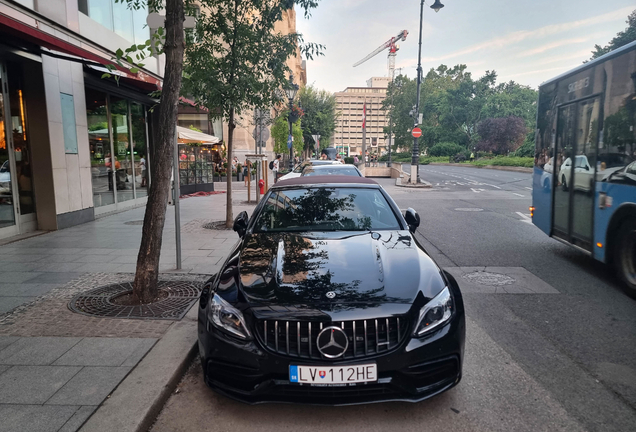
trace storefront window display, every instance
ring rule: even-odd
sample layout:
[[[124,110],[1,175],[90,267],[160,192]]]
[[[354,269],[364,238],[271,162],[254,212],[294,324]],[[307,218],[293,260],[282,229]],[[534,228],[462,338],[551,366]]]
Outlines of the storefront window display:
[[[220,160],[220,156],[215,146],[179,144],[179,163],[180,183],[181,195],[202,191],[214,191],[213,187],[215,168]]]

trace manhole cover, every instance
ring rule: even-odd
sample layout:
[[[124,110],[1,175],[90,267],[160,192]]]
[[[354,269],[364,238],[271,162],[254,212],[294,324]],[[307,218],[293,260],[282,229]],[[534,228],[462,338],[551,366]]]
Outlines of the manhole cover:
[[[468,212],[480,212],[484,210],[481,208],[456,208],[455,211]]]
[[[72,298],[68,305],[69,309],[77,313],[91,316],[133,319],[156,319],[179,320],[183,317],[198,298],[203,284],[198,282],[190,281],[160,281],[158,288],[167,296],[154,303],[143,305],[132,306],[116,304],[113,299],[122,295],[132,292],[133,282],[128,282],[115,284],[99,287],[79,294]]]
[[[498,273],[486,272],[475,272],[462,275],[462,277],[470,282],[482,285],[493,286],[497,286],[510,285],[514,283],[515,279],[507,275]]]
[[[214,222],[209,222],[202,225],[203,228],[213,230],[227,230],[231,229],[226,227],[226,222],[224,221],[212,221]]]
[[[135,220],[133,221],[129,221],[123,223],[126,225],[143,225],[144,220]]]

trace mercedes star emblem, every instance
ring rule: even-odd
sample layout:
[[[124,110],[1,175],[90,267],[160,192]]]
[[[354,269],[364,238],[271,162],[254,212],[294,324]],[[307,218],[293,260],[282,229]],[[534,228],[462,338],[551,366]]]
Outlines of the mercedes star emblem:
[[[317,338],[317,347],[320,353],[326,357],[331,359],[340,357],[345,353],[348,347],[348,339],[346,333],[340,328],[335,326],[331,326],[323,329],[319,334]]]
[[[328,292],[327,291],[326,296],[327,298],[332,299],[336,297],[336,293],[332,291]]]

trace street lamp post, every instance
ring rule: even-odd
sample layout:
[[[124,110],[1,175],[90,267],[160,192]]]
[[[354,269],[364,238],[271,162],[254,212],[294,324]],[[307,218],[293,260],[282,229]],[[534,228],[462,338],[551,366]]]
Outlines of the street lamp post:
[[[421,59],[422,35],[423,13],[424,0],[421,0],[420,14],[419,37],[418,55],[417,76],[416,105],[414,113],[414,127],[419,125],[420,93],[422,76]],[[419,149],[418,138],[415,136],[412,150],[411,173],[411,183],[419,184]],[[435,3],[430,7],[436,12],[440,12],[438,11],[445,6],[439,0],[435,0]]]
[[[288,118],[289,124],[289,135],[288,139],[289,153],[289,172],[293,171],[293,124],[295,120],[295,116],[293,112],[293,101],[297,93],[299,86],[293,82],[293,75],[290,74],[289,82],[288,86],[285,91],[289,101],[289,108],[290,110]]]

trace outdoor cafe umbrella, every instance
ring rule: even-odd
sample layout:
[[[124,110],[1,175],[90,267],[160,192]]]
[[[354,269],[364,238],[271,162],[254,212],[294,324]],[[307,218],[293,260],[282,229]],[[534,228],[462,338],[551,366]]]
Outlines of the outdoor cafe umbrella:
[[[178,142],[183,144],[192,143],[215,144],[219,143],[220,139],[217,137],[193,130],[185,127],[177,126]]]

